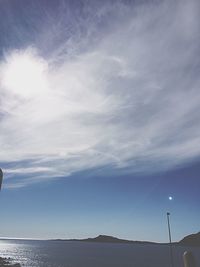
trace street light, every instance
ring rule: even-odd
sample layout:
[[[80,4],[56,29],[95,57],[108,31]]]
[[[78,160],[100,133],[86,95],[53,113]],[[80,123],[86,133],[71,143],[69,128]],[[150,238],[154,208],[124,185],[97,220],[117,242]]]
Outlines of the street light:
[[[1,168],[0,169],[0,191],[1,189],[3,178],[3,172]]]
[[[170,223],[170,214],[171,213],[167,212],[167,216],[168,228],[169,237],[170,249],[170,253],[171,263],[171,267],[174,267],[173,253],[172,244],[171,232]]]

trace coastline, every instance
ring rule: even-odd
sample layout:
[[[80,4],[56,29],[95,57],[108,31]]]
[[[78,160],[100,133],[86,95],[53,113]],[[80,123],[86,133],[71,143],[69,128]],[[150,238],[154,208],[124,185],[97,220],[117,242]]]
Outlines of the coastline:
[[[10,261],[11,261],[11,258],[4,258],[0,257],[0,267],[20,267],[22,266],[18,263],[14,263],[13,265]]]

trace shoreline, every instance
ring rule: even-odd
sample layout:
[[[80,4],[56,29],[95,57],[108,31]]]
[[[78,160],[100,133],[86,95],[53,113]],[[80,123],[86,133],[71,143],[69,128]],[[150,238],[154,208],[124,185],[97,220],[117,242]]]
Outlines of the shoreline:
[[[11,258],[6,258],[0,257],[0,267],[20,267],[22,266],[18,263],[13,263],[12,265],[11,260]]]

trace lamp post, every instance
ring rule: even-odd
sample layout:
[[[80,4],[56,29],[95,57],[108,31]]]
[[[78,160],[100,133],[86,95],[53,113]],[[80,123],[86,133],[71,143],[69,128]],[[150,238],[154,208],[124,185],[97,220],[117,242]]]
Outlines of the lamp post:
[[[168,230],[169,236],[170,250],[170,255],[171,263],[171,267],[174,267],[173,253],[172,244],[171,232],[170,221],[170,214],[171,213],[167,212],[167,216]]]
[[[3,178],[3,172],[1,168],[0,169],[0,191],[1,189]]]

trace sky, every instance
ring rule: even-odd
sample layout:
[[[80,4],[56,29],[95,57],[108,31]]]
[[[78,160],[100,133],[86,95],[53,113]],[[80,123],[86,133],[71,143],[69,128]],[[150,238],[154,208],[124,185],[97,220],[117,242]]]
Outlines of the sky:
[[[200,2],[196,0],[175,0],[124,1],[38,0],[0,0],[0,165],[4,173],[4,179],[0,199],[1,216],[0,225],[0,236],[25,238],[82,238],[105,234],[135,240],[168,241],[166,218],[166,212],[171,212],[172,238],[176,242],[188,234],[200,231],[199,223],[200,219],[199,210],[200,197],[198,193],[200,164],[200,118],[199,114],[200,96],[199,56],[200,44]]]

